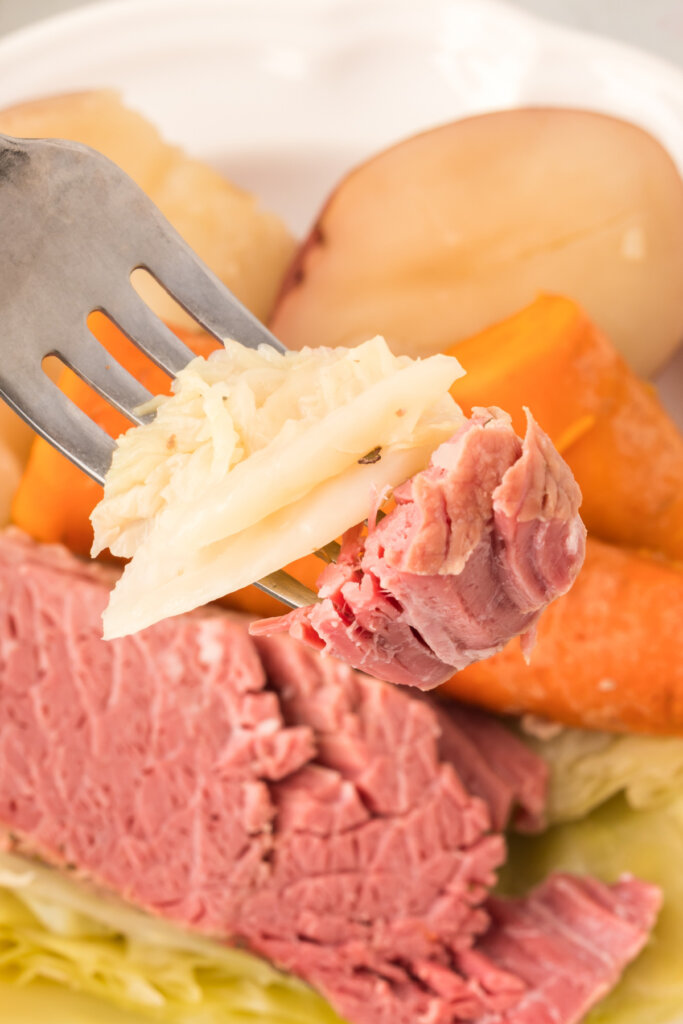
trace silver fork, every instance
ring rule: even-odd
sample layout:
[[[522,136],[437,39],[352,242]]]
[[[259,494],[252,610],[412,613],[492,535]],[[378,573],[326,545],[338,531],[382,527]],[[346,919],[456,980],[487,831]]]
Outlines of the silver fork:
[[[172,377],[195,356],[157,317],[133,289],[130,275],[138,268],[146,269],[203,328],[220,340],[231,337],[252,348],[265,342],[283,353],[284,347],[229,291],[200,260],[140,188],[112,162],[84,145],[62,140],[21,140],[0,135],[0,331],[3,337],[0,364],[0,396],[43,437],[98,483],[103,484],[116,443],[58,389],[42,369],[43,358],[54,354],[134,424],[147,421],[135,410],[153,396],[100,345],[86,323],[92,311],[104,313],[155,363]],[[318,596],[282,570],[261,579],[256,585],[291,608],[315,602]],[[335,558],[339,547],[332,543],[316,553],[328,562]]]

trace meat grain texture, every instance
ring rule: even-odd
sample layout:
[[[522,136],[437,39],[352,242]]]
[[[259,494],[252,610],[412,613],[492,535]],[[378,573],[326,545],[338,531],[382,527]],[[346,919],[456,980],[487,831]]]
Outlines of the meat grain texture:
[[[476,409],[459,431],[435,451],[428,468],[394,491],[396,507],[377,523],[371,522],[366,537],[360,527],[346,533],[338,562],[326,568],[319,581],[320,603],[252,625],[252,633],[264,635],[284,632],[383,680],[431,689],[473,662],[490,657],[520,633],[525,651],[532,647],[535,627],[543,608],[570,588],[583,563],[586,532],[578,514],[581,496],[568,466],[529,414],[524,443],[513,432],[509,416],[496,409]]]
[[[498,723],[479,712],[436,705],[423,696],[371,679],[284,636],[251,639],[243,623],[209,610],[165,621],[134,636],[106,643],[99,636],[110,582],[100,570],[80,563],[59,549],[36,546],[14,530],[0,535],[0,837],[6,845],[76,872],[157,915],[229,942],[238,941],[311,982],[352,1024],[574,1024],[612,985],[646,941],[661,899],[656,888],[627,876],[612,886],[564,875],[552,877],[526,899],[507,901],[489,895],[506,852],[501,830],[512,814],[523,828],[540,827],[547,779],[544,764]]]

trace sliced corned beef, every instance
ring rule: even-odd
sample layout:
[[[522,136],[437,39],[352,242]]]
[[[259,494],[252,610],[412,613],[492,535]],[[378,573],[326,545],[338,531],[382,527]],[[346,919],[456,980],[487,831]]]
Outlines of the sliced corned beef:
[[[518,830],[532,832],[540,830],[544,822],[548,772],[545,765],[539,770],[538,758],[526,747],[522,746],[511,731],[486,713],[450,701],[446,704],[432,703],[438,718],[440,731],[439,750],[441,758],[452,763],[468,791],[482,798],[488,806],[493,828],[501,831],[512,818]]]
[[[590,1008],[614,987],[624,968],[643,948],[661,906],[661,896],[657,888],[626,876],[611,887],[592,880],[557,873],[525,898],[517,900],[489,899],[487,908],[491,916],[491,926],[476,948],[495,964],[524,982],[525,990],[507,1013],[485,1018],[485,1024],[554,1024],[581,1021]]]
[[[438,758],[438,720],[428,705],[330,660],[325,662],[285,637],[262,641],[263,663],[244,625],[218,612],[199,613],[165,621],[137,635],[105,644],[99,617],[108,595],[98,573],[11,533],[0,539],[0,821],[28,847],[54,863],[74,863],[86,874],[143,907],[218,935],[237,934],[254,941],[274,930],[280,940],[329,942],[338,931],[366,946],[380,943],[397,950],[404,940],[426,957],[442,928],[453,943],[467,945],[487,924],[481,905],[505,854],[502,836],[490,833],[488,808],[464,789],[452,767]]]
[[[658,889],[627,876],[612,886],[566,875],[554,875],[522,900],[490,899],[485,906],[492,919],[486,932],[469,950],[446,951],[443,960],[394,961],[375,972],[340,972],[330,960],[307,975],[351,1021],[370,1024],[578,1024],[592,1007],[614,987],[625,967],[644,947],[662,902]],[[294,971],[301,965],[296,961],[290,962]]]
[[[352,1024],[544,1024],[572,1024],[615,980],[646,939],[658,906],[657,890],[629,878],[612,887],[558,876],[524,901],[489,900],[488,893],[504,855],[504,839],[496,830],[517,804],[530,824],[538,821],[546,771],[539,761],[486,715],[434,707],[427,699],[368,678],[285,637],[251,639],[238,621],[209,611],[165,621],[135,636],[104,644],[98,637],[108,587],[102,572],[11,532],[0,535],[0,828],[6,843],[76,871],[159,915],[227,940],[240,940],[317,986]],[[468,758],[469,732],[486,757]]]
[[[84,565],[57,548],[37,546],[14,531],[0,535],[0,822],[48,862],[77,864],[79,870],[141,906],[223,935],[239,929],[233,890],[258,888],[268,876],[275,810],[267,782],[289,776],[310,761],[316,747],[311,729],[284,727],[276,695],[265,689],[265,673],[243,625],[211,612],[169,620],[144,633],[109,644],[101,639],[101,615],[110,591],[98,567]]]
[[[284,631],[379,678],[429,689],[449,678],[454,672],[501,649],[510,638],[523,633],[529,647],[537,620],[545,605],[569,589],[583,562],[586,532],[578,515],[581,494],[565,462],[529,414],[524,443],[515,436],[508,416],[497,409],[479,409],[454,436],[435,451],[428,467],[394,492],[396,507],[377,523],[371,523],[366,537],[359,527],[346,533],[338,563],[325,569],[319,581],[320,603],[252,625],[252,633],[266,634]]]
[[[270,684],[279,695],[284,721],[291,727],[311,726],[316,736],[316,765],[308,770],[344,781],[363,809],[347,832],[336,832],[311,809],[307,772],[272,787],[281,814],[274,874],[283,901],[288,899],[289,859],[296,850],[299,875],[308,861],[316,866],[313,879],[297,880],[291,898],[290,919],[303,911],[308,925],[298,924],[292,935],[343,946],[345,959],[358,970],[369,969],[381,959],[416,959],[439,955],[444,942],[465,949],[488,922],[480,907],[505,856],[502,836],[491,832],[487,805],[466,791],[452,766],[438,757],[439,726],[434,710],[425,702],[359,674],[338,662],[324,658],[285,637],[259,639],[259,648]],[[305,948],[302,953],[310,960],[313,954]]]

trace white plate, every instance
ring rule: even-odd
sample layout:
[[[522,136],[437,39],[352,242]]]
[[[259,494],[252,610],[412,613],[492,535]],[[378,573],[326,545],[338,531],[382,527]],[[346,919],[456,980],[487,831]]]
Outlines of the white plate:
[[[281,211],[298,231],[304,229],[335,177],[374,150],[419,129],[468,114],[498,108],[538,103],[584,106],[620,115],[642,124],[660,138],[683,168],[683,71],[629,48],[550,25],[493,0],[127,0],[84,7],[0,40],[0,106],[50,92],[114,85],[172,139],[229,171]]]
[[[649,129],[665,144],[683,171],[683,71],[627,47],[551,25],[494,0],[121,0],[86,7],[8,36],[0,42],[0,106],[54,92],[105,86],[118,88],[126,101],[151,118],[170,140],[176,141],[251,189],[302,233],[339,174],[374,150],[422,128],[476,112],[535,103],[580,106],[625,117]],[[663,381],[669,407],[682,408],[683,351]]]

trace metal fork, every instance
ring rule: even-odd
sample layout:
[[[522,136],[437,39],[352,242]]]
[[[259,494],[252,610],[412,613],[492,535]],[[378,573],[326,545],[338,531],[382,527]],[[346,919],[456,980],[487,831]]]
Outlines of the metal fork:
[[[284,347],[229,291],[201,261],[140,188],[112,162],[84,145],[62,140],[21,140],[0,135],[0,330],[2,338],[0,365],[0,395],[32,428],[97,482],[103,484],[116,442],[60,391],[42,369],[43,358],[54,354],[135,424],[147,421],[135,410],[153,396],[98,343],[86,322],[93,311],[103,312],[155,363],[172,377],[194,357],[194,353],[173,334],[140,298],[131,283],[131,274],[138,268],[146,269],[193,318],[217,339],[234,338],[250,348],[266,343],[283,353]],[[282,570],[261,579],[256,585],[291,608],[315,602],[318,596]],[[332,543],[316,553],[329,562],[338,554],[338,546]]]

